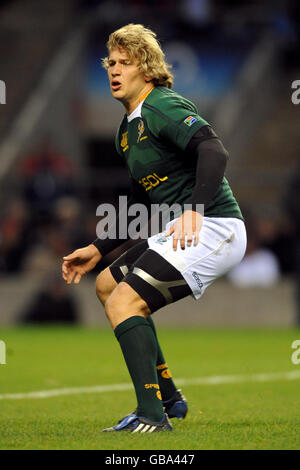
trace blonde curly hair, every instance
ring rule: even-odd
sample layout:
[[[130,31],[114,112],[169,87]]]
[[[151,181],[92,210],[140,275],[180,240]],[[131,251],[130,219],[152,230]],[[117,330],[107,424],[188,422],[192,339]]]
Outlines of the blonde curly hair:
[[[131,23],[121,28],[110,34],[107,44],[108,54],[114,49],[124,49],[128,53],[130,58],[133,59],[138,60],[141,69],[147,77],[151,77],[154,85],[157,86],[165,86],[172,90],[174,78],[172,73],[170,72],[171,66],[166,63],[165,56],[157,39],[156,33],[140,24],[133,24]],[[108,69],[109,65],[109,57],[102,58],[102,64],[105,69]]]

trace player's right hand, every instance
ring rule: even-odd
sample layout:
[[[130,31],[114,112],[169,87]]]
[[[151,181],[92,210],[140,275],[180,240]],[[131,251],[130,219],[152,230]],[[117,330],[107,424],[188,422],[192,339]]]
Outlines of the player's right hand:
[[[87,246],[76,250],[72,253],[64,257],[63,256],[62,272],[62,276],[65,281],[69,284],[73,282],[78,285],[83,275],[87,273],[93,269],[102,257],[95,245],[91,244]]]

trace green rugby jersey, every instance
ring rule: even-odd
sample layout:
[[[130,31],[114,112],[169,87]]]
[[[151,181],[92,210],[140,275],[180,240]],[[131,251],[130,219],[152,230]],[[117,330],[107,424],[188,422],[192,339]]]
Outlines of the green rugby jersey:
[[[204,126],[209,125],[198,113],[195,105],[175,92],[163,86],[158,86],[153,89],[142,103],[129,116],[125,115],[122,121],[116,136],[116,147],[119,154],[124,157],[132,179],[144,189],[150,204],[166,204],[170,206],[176,203],[182,206],[191,202],[192,191],[195,185],[197,160],[195,156],[188,154],[185,150],[190,140],[197,130]],[[210,217],[233,217],[243,219],[240,209],[225,176],[215,196],[204,209],[204,215]]]

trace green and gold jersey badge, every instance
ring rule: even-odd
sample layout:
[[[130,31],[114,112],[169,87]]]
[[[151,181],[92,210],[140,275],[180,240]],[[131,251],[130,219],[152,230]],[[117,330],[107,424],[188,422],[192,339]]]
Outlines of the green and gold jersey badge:
[[[120,144],[122,148],[123,152],[124,152],[129,148],[128,143],[128,139],[127,134],[128,136],[128,131],[124,133],[122,133],[122,136]]]
[[[143,132],[144,134],[145,128],[144,123],[142,119],[141,119],[138,125],[138,134],[137,143],[138,143],[142,140],[146,139],[147,137],[148,136],[144,136],[142,137]]]

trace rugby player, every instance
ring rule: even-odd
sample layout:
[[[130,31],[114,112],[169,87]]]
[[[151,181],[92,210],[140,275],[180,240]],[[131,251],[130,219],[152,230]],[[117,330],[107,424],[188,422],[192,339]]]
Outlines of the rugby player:
[[[159,344],[151,315],[164,306],[190,295],[195,299],[199,299],[210,284],[240,262],[244,255],[246,247],[246,233],[241,211],[224,175],[228,154],[212,127],[200,116],[194,104],[172,90],[173,77],[154,32],[138,24],[129,24],[112,33],[107,43],[108,55],[102,62],[107,71],[112,96],[123,104],[126,112],[116,135],[116,148],[127,164],[132,182],[132,197],[130,202],[141,202],[147,205],[156,204],[179,205],[182,211],[174,216],[161,233],[151,236],[131,248],[97,276],[96,291],[119,343],[136,392],[137,409],[104,431],[154,432],[173,430],[169,418],[184,418],[187,412],[187,403],[181,391],[177,390]],[[124,242],[125,240],[99,237],[91,244],[64,257],[62,269],[65,282],[78,284],[83,275],[93,269],[102,257]],[[197,208],[204,206],[204,213]]]

